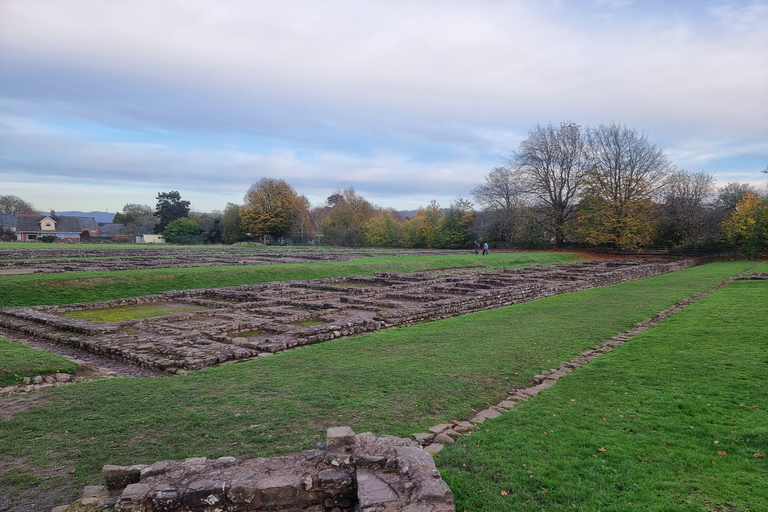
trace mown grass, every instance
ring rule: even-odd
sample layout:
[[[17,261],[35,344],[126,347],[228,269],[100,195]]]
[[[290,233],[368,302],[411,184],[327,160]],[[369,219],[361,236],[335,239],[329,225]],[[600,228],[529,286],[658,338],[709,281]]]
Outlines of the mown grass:
[[[512,387],[527,385],[534,374],[572,358],[578,352],[687,297],[711,287],[748,266],[745,262],[714,264],[634,282],[581,292],[406,328],[333,341],[260,359],[167,378],[111,379],[57,388],[41,394],[46,401],[1,422],[0,467],[10,463],[33,476],[52,466],[73,468],[66,484],[73,498],[81,486],[100,482],[100,468],[105,464],[132,464],[199,456],[215,457],[229,455],[243,458],[284,454],[308,448],[323,438],[326,427],[349,424],[354,430],[407,436],[440,422],[468,418],[473,410],[501,400]],[[9,501],[25,499],[35,490],[19,483],[9,487]]]
[[[8,386],[14,384],[21,384],[24,377],[46,376],[59,372],[74,374],[77,369],[77,364],[63,357],[44,351],[35,349],[21,344],[8,341],[0,337],[0,387]]]
[[[484,424],[482,429],[442,452],[437,459],[438,466],[456,496],[457,510],[486,511],[599,510],[603,512],[639,509],[650,511],[747,511],[768,510],[768,481],[765,454],[768,450],[768,365],[768,282],[737,281],[564,379],[537,397],[494,420]]]
[[[397,257],[374,257],[343,262],[327,262],[242,266],[205,267],[97,272],[85,272],[37,275],[7,276],[0,277],[0,306],[56,305],[83,302],[91,302],[152,294],[164,291],[255,284],[270,281],[313,279],[340,276],[371,275],[376,272],[411,272],[444,269],[513,267],[525,265],[576,261],[582,258],[577,253],[499,253],[481,257],[470,255],[405,256]]]

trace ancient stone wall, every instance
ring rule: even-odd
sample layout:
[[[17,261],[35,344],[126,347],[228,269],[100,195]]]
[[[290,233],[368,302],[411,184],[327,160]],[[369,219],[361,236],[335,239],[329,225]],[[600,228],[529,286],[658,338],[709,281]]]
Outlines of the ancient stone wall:
[[[174,373],[181,373],[231,361],[260,357],[296,347],[338,338],[431,321],[580,290],[648,277],[678,270],[694,264],[692,260],[645,262],[585,262],[524,268],[475,271],[427,272],[409,274],[382,273],[373,276],[342,277],[305,281],[278,282],[213,289],[171,291],[149,296],[62,306],[12,307],[0,309],[0,326],[47,341],[67,345],[134,365]],[[152,318],[101,323],[62,316],[70,312],[111,310],[138,305],[150,305],[182,311],[194,307],[197,311],[173,313]]]

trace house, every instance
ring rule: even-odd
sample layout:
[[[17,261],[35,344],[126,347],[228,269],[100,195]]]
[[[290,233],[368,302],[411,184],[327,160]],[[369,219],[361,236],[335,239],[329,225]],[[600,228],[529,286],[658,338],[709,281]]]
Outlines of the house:
[[[165,240],[162,234],[140,234],[136,236],[136,240],[135,238],[136,243],[165,243]]]
[[[43,236],[52,235],[59,239],[72,240],[79,240],[81,233],[85,230],[92,234],[98,234],[99,228],[94,218],[90,217],[79,217],[57,216],[52,209],[50,215],[16,215],[16,239],[19,241],[34,241]]]
[[[5,215],[0,215],[0,240],[16,240],[16,235],[17,223],[15,215],[7,215],[3,214]]]

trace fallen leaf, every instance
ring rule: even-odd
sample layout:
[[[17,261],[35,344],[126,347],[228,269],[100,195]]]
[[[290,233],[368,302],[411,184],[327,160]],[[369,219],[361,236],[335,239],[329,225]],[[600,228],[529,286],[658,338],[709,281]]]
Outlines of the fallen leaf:
[[[608,451],[603,447],[600,447],[599,450],[600,452],[604,452]]]
[[[727,455],[727,452],[722,450],[717,452],[719,456],[720,455]]]
[[[541,491],[545,493],[549,490],[543,487],[540,487]]]
[[[505,490],[501,490],[500,494],[502,495],[500,496],[506,496],[510,493],[509,492]]]
[[[763,458],[765,457],[765,453],[764,452],[762,453],[755,453],[753,456],[753,458]]]

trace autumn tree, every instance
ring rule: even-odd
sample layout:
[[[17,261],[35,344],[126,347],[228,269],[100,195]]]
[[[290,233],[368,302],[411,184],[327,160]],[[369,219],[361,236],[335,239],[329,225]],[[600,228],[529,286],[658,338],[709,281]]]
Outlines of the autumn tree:
[[[768,198],[761,198],[751,191],[747,191],[726,220],[721,225],[721,230],[729,242],[740,246],[750,253],[763,249],[768,248]]]
[[[736,205],[741,201],[747,192],[757,195],[758,191],[751,185],[747,183],[730,182],[718,190],[717,204],[728,212],[732,212],[736,209]]]
[[[32,204],[14,195],[4,195],[0,197],[0,215],[29,215],[35,213],[35,209]]]
[[[244,197],[245,203],[240,209],[241,228],[253,236],[261,235],[280,236],[289,236],[298,219],[302,219],[304,215],[304,210],[308,210],[307,205],[298,195],[291,186],[284,181],[270,178],[262,178],[259,182],[252,185]]]
[[[713,191],[714,177],[710,174],[704,172],[694,173],[682,170],[669,175],[664,190],[663,199],[660,205],[660,217],[658,225],[656,238],[657,242],[667,246],[676,247],[688,245],[701,240],[707,213],[708,203]]]
[[[381,210],[366,223],[363,235],[365,245],[375,247],[390,247],[403,245],[403,233],[405,225],[405,221],[399,213],[391,209],[389,210]]]
[[[155,230],[156,233],[164,233],[165,227],[171,222],[180,218],[188,217],[190,209],[190,201],[182,200],[179,191],[172,191],[165,193],[158,193],[157,198],[156,210],[154,214],[157,219]]]
[[[531,129],[528,136],[513,153],[511,162],[518,167],[526,191],[534,197],[536,206],[542,208],[549,229],[558,245],[564,242],[567,224],[574,218],[574,206],[580,195],[586,181],[587,173],[591,167],[587,138],[580,126],[574,123],[562,123],[558,126],[549,125],[543,126],[537,125]]]
[[[359,245],[363,244],[364,229],[367,223],[375,214],[377,210],[373,205],[355,192],[354,188],[336,192],[327,199],[327,207],[319,220],[320,229],[327,243],[346,246]]]
[[[443,243],[443,221],[444,215],[442,209],[436,200],[432,200],[426,208],[418,208],[415,219],[419,241],[423,241],[427,248],[441,247]]]
[[[586,177],[586,187],[578,212],[578,235],[582,240],[592,243],[610,243],[622,248],[631,248],[649,243],[654,235],[654,224],[652,216],[653,198],[662,188],[673,167],[663,151],[650,142],[646,134],[619,124],[611,124],[589,129],[588,138],[590,157],[590,170]]]

